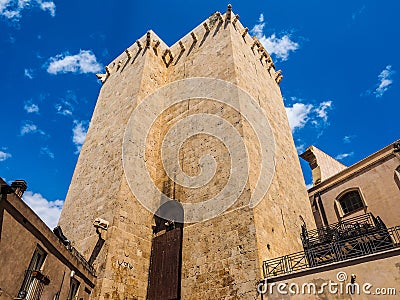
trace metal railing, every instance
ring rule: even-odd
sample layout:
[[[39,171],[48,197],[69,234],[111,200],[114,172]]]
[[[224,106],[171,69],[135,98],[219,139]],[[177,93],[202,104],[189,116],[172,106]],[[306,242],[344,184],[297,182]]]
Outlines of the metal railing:
[[[49,284],[50,282],[49,278],[41,273],[40,271],[29,269],[25,271],[24,281],[16,299],[33,300],[39,300],[43,291],[44,286]]]
[[[381,229],[386,227],[379,217],[375,217],[370,213],[368,213],[341,221],[337,223],[331,224],[327,226],[323,226],[313,230],[307,230],[305,226],[302,226],[302,230],[301,237],[303,243],[303,247],[306,249],[319,245],[335,241],[347,239],[351,238],[377,230]]]
[[[74,257],[76,257],[79,262],[94,276],[95,276],[95,270],[93,266],[93,265],[90,264],[79,251],[75,248],[71,246],[67,246],[67,248],[71,253]]]
[[[53,232],[55,235],[59,240],[76,259],[94,276],[95,276],[95,270],[91,263],[88,262],[81,253],[72,246],[70,241],[64,235],[60,226],[58,226],[53,229]]]
[[[326,243],[315,244],[314,246],[303,251],[269,260],[263,262],[263,270],[265,278],[286,274],[310,268],[328,264],[335,262],[344,261],[352,258],[365,256],[371,254],[378,253],[387,250],[400,247],[400,225],[389,229],[383,228],[376,228],[367,232],[363,232],[354,237],[336,240]]]

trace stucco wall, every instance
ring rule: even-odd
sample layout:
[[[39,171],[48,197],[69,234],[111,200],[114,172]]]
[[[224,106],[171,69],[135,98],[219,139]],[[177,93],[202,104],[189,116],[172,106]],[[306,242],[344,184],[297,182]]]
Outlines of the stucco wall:
[[[387,226],[391,227],[400,225],[400,210],[395,208],[399,206],[400,196],[400,188],[396,181],[396,169],[400,164],[400,160],[397,156],[393,154],[393,147],[390,145],[372,156],[362,161],[339,174],[331,180],[325,181],[310,190],[310,200],[313,204],[314,196],[319,192],[329,224],[337,222],[342,218],[349,218],[361,214],[371,212],[376,216],[380,216]],[[350,189],[355,189],[359,190],[365,204],[365,209],[347,215],[343,215],[340,210],[336,208],[335,200],[342,194]]]
[[[23,282],[25,276],[25,272],[28,268],[35,250],[39,246],[47,255],[41,270],[50,280],[50,284],[44,287],[41,299],[52,299],[61,287],[60,299],[66,299],[70,288],[70,274],[73,269],[76,273],[74,277],[80,282],[80,286],[78,298],[89,299],[90,294],[85,291],[85,287],[90,291],[92,290],[94,279],[92,275],[90,280],[85,282],[80,272],[84,272],[88,276],[76,260],[61,243],[44,223],[14,194],[9,194],[7,200],[0,199],[0,211],[2,214],[2,221],[0,243],[0,264],[1,268],[0,277],[0,299],[13,299],[17,296]]]

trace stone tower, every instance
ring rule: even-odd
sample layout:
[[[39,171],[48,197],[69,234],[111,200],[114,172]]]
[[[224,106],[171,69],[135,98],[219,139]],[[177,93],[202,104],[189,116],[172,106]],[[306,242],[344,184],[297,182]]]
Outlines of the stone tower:
[[[301,250],[300,229],[302,224],[314,225],[306,190],[279,86],[282,76],[259,41],[249,35],[229,6],[225,14],[215,13],[170,48],[151,30],[131,46],[106,67],[106,73],[98,75],[103,84],[83,147],[78,160],[59,223],[65,234],[96,268],[98,280],[92,299],[255,299],[257,282],[263,277],[261,261]],[[99,238],[92,223],[98,217],[110,222],[108,230]]]

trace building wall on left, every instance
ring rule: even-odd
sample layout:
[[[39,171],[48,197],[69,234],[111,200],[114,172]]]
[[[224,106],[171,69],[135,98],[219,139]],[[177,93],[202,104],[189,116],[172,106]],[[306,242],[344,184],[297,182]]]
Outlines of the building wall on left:
[[[40,299],[54,299],[59,294],[58,299],[69,299],[69,294],[72,282],[77,282],[79,286],[78,291],[73,299],[90,299],[91,292],[94,286],[95,277],[85,267],[57,238],[54,234],[32,210],[14,193],[7,194],[3,193],[0,198],[0,299],[16,299],[23,285],[27,273],[32,274],[28,269],[33,269],[29,267],[36,249],[44,253],[45,260],[38,269],[47,279],[38,280],[40,279],[31,280],[29,285],[32,290],[40,289],[39,283],[43,281]],[[5,186],[5,182],[0,179],[1,186]]]

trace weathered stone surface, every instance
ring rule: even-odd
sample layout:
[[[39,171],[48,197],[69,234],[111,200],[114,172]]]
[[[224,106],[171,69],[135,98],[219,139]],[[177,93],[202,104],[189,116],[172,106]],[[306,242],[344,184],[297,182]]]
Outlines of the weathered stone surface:
[[[223,214],[204,222],[185,224],[183,238],[181,299],[254,299],[257,295],[256,284],[262,276],[261,264],[263,260],[300,250],[302,245],[299,238],[301,218],[312,228],[314,223],[298,159],[279,88],[275,80],[275,72],[252,46],[254,40],[248,35],[242,36],[244,29],[240,22],[230,23],[220,22],[219,15],[213,15],[206,22],[209,32],[202,23],[169,49],[152,31],[151,40],[161,41],[157,47],[139,48],[137,43],[128,48],[131,58],[124,52],[109,65],[110,74],[104,82],[72,180],[60,221],[65,233],[79,249],[89,256],[96,241],[96,235],[92,223],[95,218],[100,217],[110,222],[106,242],[97,259],[98,281],[93,298],[98,299],[145,299],[146,295],[152,236],[153,214],[145,209],[131,191],[124,173],[122,159],[122,147],[125,129],[132,111],[149,95],[169,83],[193,77],[215,78],[235,84],[254,98],[268,120],[275,138],[275,174],[268,192],[255,208],[249,208],[248,204],[260,173],[260,142],[272,147],[271,140],[258,142],[256,133],[238,111],[209,99],[189,99],[170,108],[162,113],[149,131],[146,147],[146,166],[155,185],[166,194],[171,195],[183,203],[203,201],[216,195],[227,182],[231,165],[230,154],[218,139],[201,135],[193,137],[184,144],[178,156],[182,170],[192,177],[199,173],[198,160],[207,152],[212,154],[218,166],[216,174],[206,186],[198,189],[190,189],[173,183],[173,178],[168,178],[164,170],[159,151],[162,140],[173,124],[193,114],[204,113],[221,116],[236,128],[244,140],[250,160],[249,177],[243,192],[234,204]],[[146,35],[139,40],[141,45],[146,45]],[[194,86],[191,88],[207,90],[208,86]],[[182,90],[177,89],[171,92],[178,96]],[[162,57],[167,48],[171,53]],[[245,109],[246,103],[236,103]],[[214,91],[223,95],[224,91]]]

